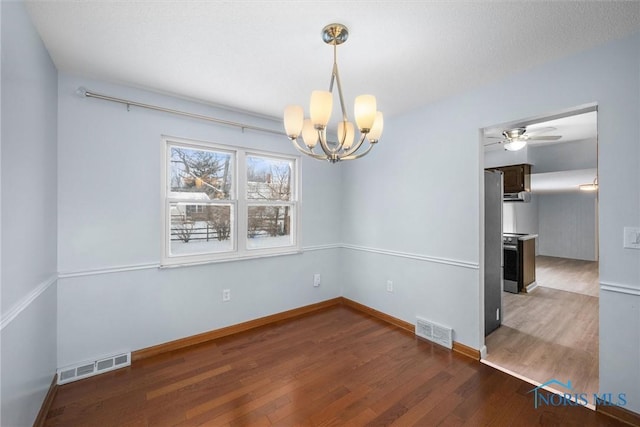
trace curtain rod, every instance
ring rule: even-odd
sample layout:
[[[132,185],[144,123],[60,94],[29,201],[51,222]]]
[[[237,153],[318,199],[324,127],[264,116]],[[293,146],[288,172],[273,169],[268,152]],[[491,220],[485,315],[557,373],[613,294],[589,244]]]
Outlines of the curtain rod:
[[[79,96],[100,99],[126,105],[127,107],[134,106],[183,116],[213,122],[219,124],[241,128],[243,130],[245,129],[281,135],[285,135],[284,132],[266,128],[230,121],[208,116],[182,111],[129,100],[91,92],[84,87],[80,87],[75,91]]]

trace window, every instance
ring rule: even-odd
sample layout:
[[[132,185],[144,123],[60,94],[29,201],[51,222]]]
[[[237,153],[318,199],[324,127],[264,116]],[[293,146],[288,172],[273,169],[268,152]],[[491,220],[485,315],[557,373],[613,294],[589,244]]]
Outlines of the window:
[[[247,172],[246,189],[248,227],[247,232],[247,249],[281,246],[292,246],[291,222],[294,205],[292,201],[292,172],[294,168],[294,161],[254,155],[248,155],[246,159]]]
[[[163,265],[188,264],[290,253],[299,251],[298,224],[298,159],[294,157],[202,142],[187,141],[174,138],[164,138],[163,143],[164,164],[162,182],[164,204],[163,239]]]

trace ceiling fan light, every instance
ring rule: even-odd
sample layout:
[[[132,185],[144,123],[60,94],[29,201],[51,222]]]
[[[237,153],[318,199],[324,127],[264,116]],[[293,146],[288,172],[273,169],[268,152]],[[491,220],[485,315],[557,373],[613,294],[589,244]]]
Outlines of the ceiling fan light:
[[[514,140],[505,144],[504,146],[506,150],[512,151],[516,151],[520,150],[525,147],[527,143],[526,140],[521,140],[517,139],[519,140]]]
[[[579,189],[582,191],[596,191],[598,188],[597,184],[581,184],[580,186],[579,184]]]
[[[517,139],[521,137],[525,134],[526,130],[526,128],[513,128],[515,129],[510,129],[503,131],[503,136],[508,139],[511,140]]]
[[[579,190],[584,191],[589,191],[589,192],[598,190],[598,187],[597,176],[592,183],[587,184],[583,184],[579,185]]]

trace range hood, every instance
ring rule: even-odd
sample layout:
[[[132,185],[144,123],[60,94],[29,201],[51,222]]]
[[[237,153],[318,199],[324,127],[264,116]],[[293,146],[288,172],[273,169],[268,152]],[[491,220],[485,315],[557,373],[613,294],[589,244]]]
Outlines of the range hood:
[[[503,197],[503,201],[506,202],[530,202],[531,198],[531,193],[527,191],[520,191],[522,192],[512,193],[504,193]]]

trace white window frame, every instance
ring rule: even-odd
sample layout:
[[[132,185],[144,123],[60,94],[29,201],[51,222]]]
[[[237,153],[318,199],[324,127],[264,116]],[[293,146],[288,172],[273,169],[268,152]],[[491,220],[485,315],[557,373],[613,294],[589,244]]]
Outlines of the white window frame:
[[[300,189],[301,177],[299,156],[289,155],[261,150],[168,136],[161,136],[161,162],[162,236],[161,267],[172,267],[186,265],[191,265],[293,254],[301,252]],[[231,238],[233,243],[231,251],[177,255],[171,255],[171,221],[170,204],[177,201],[170,197],[170,186],[168,178],[170,174],[170,147],[179,147],[220,152],[231,154],[233,163],[232,180],[229,200],[213,200],[207,203],[200,200],[178,200],[182,203],[217,205],[231,205]],[[247,156],[257,156],[292,162],[291,201],[259,201],[247,198],[247,179],[246,160]],[[292,245],[248,249],[248,205],[286,205],[291,207],[291,221],[290,228]]]

